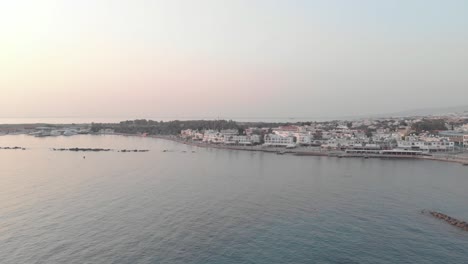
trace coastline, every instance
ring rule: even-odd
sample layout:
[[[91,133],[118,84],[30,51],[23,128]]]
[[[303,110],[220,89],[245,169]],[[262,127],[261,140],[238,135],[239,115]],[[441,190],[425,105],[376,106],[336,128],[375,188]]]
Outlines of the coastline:
[[[101,134],[104,135],[110,135],[154,138],[172,141],[182,144],[187,145],[204,148],[208,148],[232,150],[256,152],[261,152],[284,155],[285,154],[297,156],[333,157],[336,158],[356,158],[367,159],[371,158],[386,159],[396,159],[419,160],[437,161],[444,162],[457,163],[468,167],[468,156],[433,155],[429,156],[404,156],[376,154],[348,154],[341,151],[337,151],[321,150],[320,148],[312,149],[308,147],[302,147],[291,149],[287,149],[283,147],[263,147],[259,145],[255,146],[240,146],[205,143],[197,141],[193,141],[185,140],[173,135],[149,135],[145,136],[136,134],[118,133],[113,133],[111,134]]]
[[[463,165],[468,165],[468,157],[466,158],[461,157],[457,158],[430,156],[391,156],[378,154],[374,155],[369,155],[357,154],[347,155],[344,153],[338,153],[331,151],[318,151],[299,149],[290,149],[270,147],[266,148],[255,146],[231,146],[219,144],[214,144],[190,141],[181,139],[176,136],[152,135],[147,135],[146,137],[168,140],[182,144],[205,148],[211,148],[233,150],[248,151],[272,153],[283,154],[291,154],[297,156],[314,156],[325,157],[348,158],[368,158],[391,159],[400,159],[423,160],[456,163]],[[141,135],[118,133],[112,134],[114,135],[142,137]]]

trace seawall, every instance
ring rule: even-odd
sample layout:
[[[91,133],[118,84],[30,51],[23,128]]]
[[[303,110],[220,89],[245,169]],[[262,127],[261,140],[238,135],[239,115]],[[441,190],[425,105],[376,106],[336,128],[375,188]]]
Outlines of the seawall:
[[[252,151],[285,154],[290,154],[298,156],[322,156],[344,158],[368,158],[391,159],[402,159],[425,160],[439,161],[463,164],[464,165],[468,164],[468,158],[453,158],[430,156],[417,156],[395,155],[369,154],[353,154],[339,153],[328,151],[319,151],[296,149],[274,148],[275,147],[264,148],[256,146],[234,146],[214,144],[192,141],[183,140],[175,136],[155,135],[149,135],[146,137],[157,138],[177,142],[182,144],[206,148],[212,148],[233,150]],[[116,133],[116,135],[131,136],[137,136],[139,135],[129,134]]]

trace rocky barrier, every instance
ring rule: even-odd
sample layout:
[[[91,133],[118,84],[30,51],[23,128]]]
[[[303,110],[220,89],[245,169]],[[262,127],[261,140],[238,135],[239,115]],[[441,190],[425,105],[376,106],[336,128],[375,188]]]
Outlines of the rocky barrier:
[[[107,152],[111,151],[124,152],[122,153],[129,152],[149,152],[149,150],[141,150],[137,149],[129,150],[125,149],[119,150],[108,149],[100,148],[54,148],[51,150],[56,151],[63,151],[82,152]]]
[[[86,152],[99,152],[108,151],[112,151],[111,149],[95,148],[54,148],[51,150],[56,151],[72,151],[79,152],[77,151]]]
[[[439,219],[443,220],[452,225],[461,229],[465,231],[468,231],[468,224],[467,222],[456,219],[442,213],[434,211],[431,211],[423,210],[422,213],[427,213],[432,216]]]
[[[124,149],[122,150],[118,150],[118,152],[149,152],[149,150],[137,150],[139,149],[129,150]]]
[[[0,147],[0,150],[26,150],[26,148],[16,146],[14,147]]]

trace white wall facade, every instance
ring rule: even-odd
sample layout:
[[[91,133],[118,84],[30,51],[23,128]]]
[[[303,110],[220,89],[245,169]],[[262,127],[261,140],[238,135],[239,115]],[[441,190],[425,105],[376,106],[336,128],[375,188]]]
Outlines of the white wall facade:
[[[252,145],[260,142],[259,137],[258,135],[247,136],[245,135],[226,135],[225,134],[223,143],[226,144],[245,145]]]
[[[275,134],[266,134],[264,138],[264,145],[269,146],[287,146],[294,145],[294,138],[291,136],[282,136]]]
[[[297,144],[304,145],[308,145],[312,144],[313,140],[313,136],[312,135],[304,134],[297,134],[296,136],[297,140]]]
[[[446,141],[447,140],[433,141],[428,142],[422,141],[403,141],[399,140],[401,141],[397,141],[398,147],[400,149],[410,150],[411,149],[419,149],[425,151],[444,151],[453,150],[454,148],[454,142]]]

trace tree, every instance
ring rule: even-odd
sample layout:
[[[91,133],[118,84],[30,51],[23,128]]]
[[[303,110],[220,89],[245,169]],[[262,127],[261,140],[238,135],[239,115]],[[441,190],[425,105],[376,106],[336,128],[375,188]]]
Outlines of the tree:
[[[434,132],[432,131],[442,130],[446,130],[445,123],[446,122],[442,119],[424,119],[424,120],[417,122],[412,125],[412,129],[419,133],[423,131]]]
[[[324,137],[322,137],[322,133],[320,131],[316,131],[313,136],[315,138],[313,139],[320,140]]]

